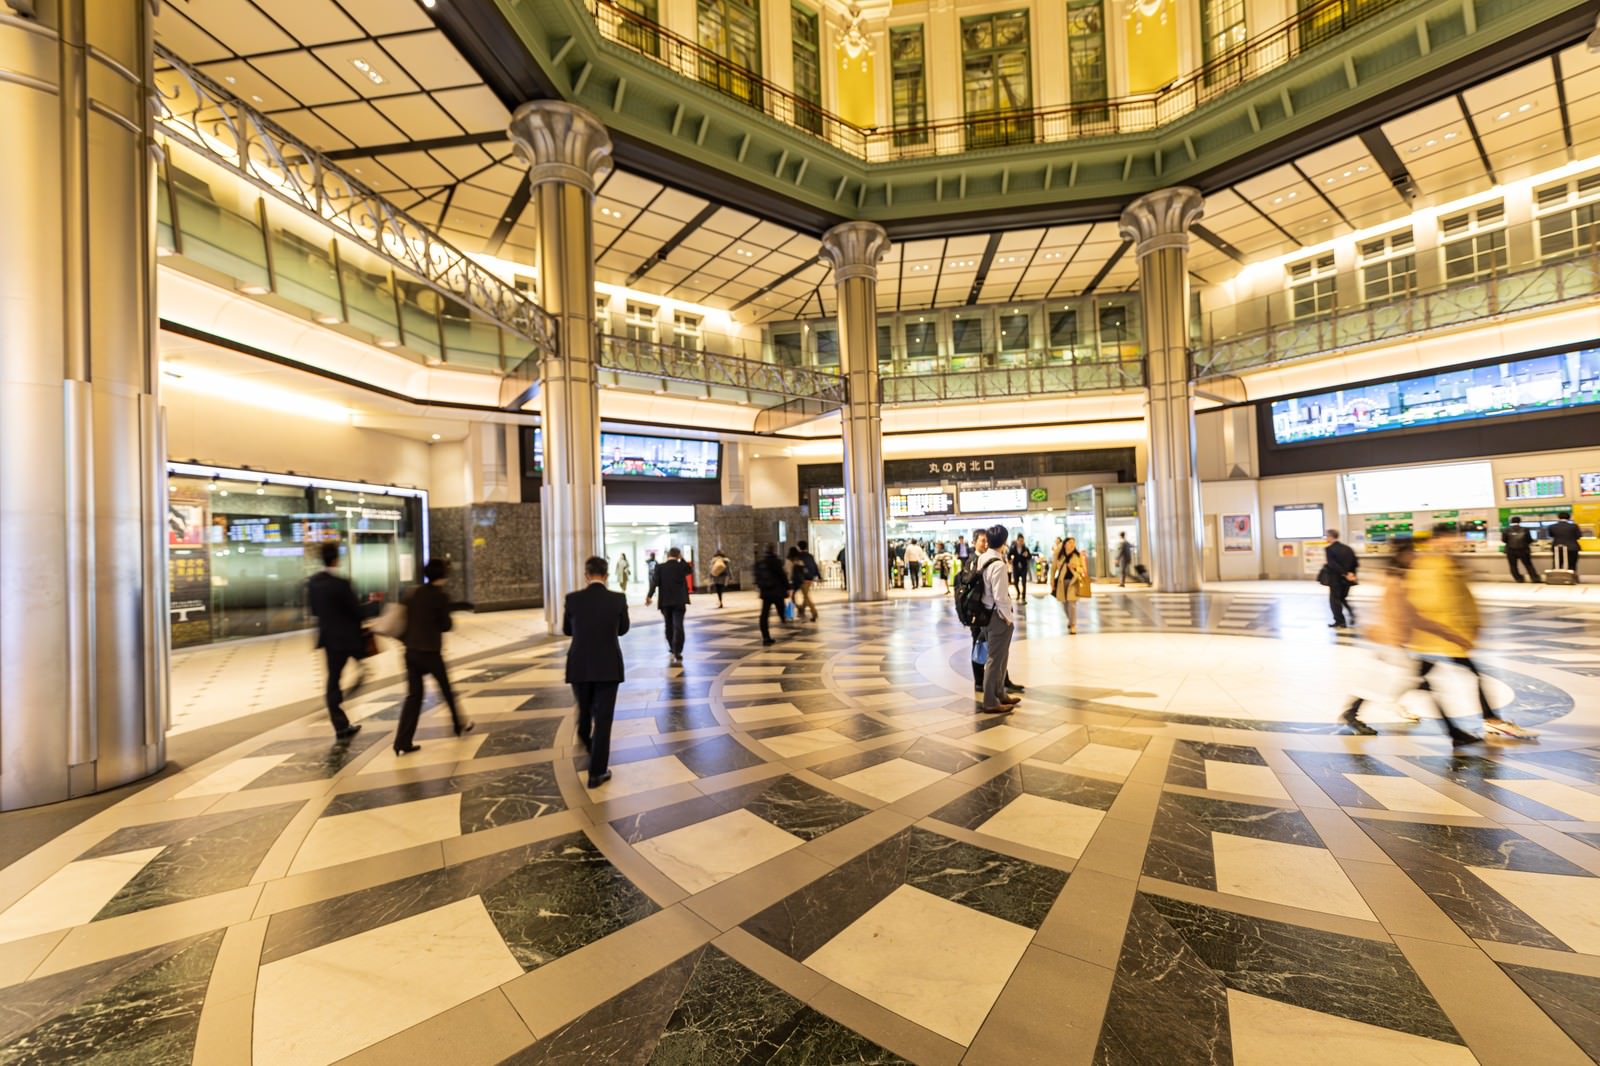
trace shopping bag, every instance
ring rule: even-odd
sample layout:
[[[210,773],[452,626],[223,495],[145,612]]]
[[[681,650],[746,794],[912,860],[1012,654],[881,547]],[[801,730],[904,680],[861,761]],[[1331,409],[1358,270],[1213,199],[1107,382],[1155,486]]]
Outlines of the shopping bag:
[[[983,665],[987,663],[989,650],[986,640],[981,640],[974,643],[972,651],[971,660],[974,664]]]
[[[794,604],[792,600],[785,600],[783,606],[783,619],[786,621],[792,621],[794,617]]]
[[[407,610],[404,604],[396,601],[388,601],[383,607],[379,615],[369,627],[369,632],[394,639],[400,639],[405,632],[407,621]]]

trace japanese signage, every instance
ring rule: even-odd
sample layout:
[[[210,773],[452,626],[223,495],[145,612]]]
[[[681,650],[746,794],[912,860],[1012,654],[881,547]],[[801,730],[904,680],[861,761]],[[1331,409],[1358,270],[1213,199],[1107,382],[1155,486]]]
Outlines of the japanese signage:
[[[912,489],[902,493],[890,494],[889,499],[889,513],[891,518],[913,518],[950,515],[954,513],[954,501],[949,493],[936,490],[924,490]]]

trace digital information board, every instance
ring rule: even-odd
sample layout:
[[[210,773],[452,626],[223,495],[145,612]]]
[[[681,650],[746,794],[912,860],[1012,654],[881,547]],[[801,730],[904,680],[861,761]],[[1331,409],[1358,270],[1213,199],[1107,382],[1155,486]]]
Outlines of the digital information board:
[[[1563,475],[1542,475],[1527,477],[1504,478],[1505,495],[1507,500],[1525,500],[1559,498],[1565,496],[1565,479]]]
[[[1579,474],[1579,496],[1600,496],[1600,472]]]
[[[938,490],[909,490],[902,493],[893,493],[888,496],[890,518],[917,518],[933,516],[946,516],[954,513],[954,500],[949,493]]]
[[[599,445],[602,477],[645,478],[716,479],[720,471],[720,443],[713,440],[685,439],[602,432]],[[544,456],[542,426],[534,429],[534,469],[542,473]]]
[[[1275,537],[1279,540],[1320,540],[1325,536],[1324,509],[1320,504],[1275,505],[1273,516]]]
[[[1486,366],[1444,371],[1272,402],[1272,434],[1277,444],[1305,443],[1422,426],[1543,412],[1554,413],[1600,403],[1600,348],[1587,348],[1553,355],[1511,360]]]
[[[818,489],[815,495],[816,506],[814,512],[815,519],[821,521],[843,521],[843,489]]]
[[[1385,469],[1347,473],[1342,478],[1348,513],[1356,515],[1396,512],[1453,509],[1493,508],[1496,504],[1491,464],[1485,461]]]
[[[997,513],[1026,511],[1028,507],[1028,488],[1018,483],[1013,485],[997,485],[992,488],[959,488],[958,493],[959,509],[964,513]]]

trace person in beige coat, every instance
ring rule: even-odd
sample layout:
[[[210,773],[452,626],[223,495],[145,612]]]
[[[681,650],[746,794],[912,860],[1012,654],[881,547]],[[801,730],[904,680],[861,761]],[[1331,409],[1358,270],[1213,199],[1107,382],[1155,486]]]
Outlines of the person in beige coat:
[[[1092,589],[1087,571],[1086,557],[1078,549],[1074,538],[1069,536],[1061,542],[1052,559],[1050,579],[1052,594],[1064,607],[1069,623],[1069,633],[1076,634],[1078,601],[1092,596]]]

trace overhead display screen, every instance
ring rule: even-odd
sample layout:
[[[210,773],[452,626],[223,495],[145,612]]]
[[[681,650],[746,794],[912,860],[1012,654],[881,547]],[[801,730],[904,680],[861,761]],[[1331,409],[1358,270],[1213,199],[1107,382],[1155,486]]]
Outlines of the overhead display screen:
[[[1600,472],[1593,473],[1580,473],[1579,478],[1579,496],[1600,496]]]
[[[1274,536],[1280,540],[1319,540],[1325,536],[1326,528],[1323,518],[1324,510],[1320,504],[1304,505],[1283,505],[1274,507]]]
[[[1504,480],[1506,500],[1522,500],[1559,498],[1565,496],[1565,479],[1563,475],[1544,475],[1539,476],[1508,478]]]
[[[1029,505],[1027,488],[1020,485],[1013,487],[982,489],[959,489],[959,509],[964,513],[993,513],[1027,511]]]
[[[889,513],[891,518],[917,518],[931,516],[943,516],[953,514],[955,509],[953,497],[949,493],[937,490],[909,490],[903,493],[892,493],[889,497]]]
[[[713,479],[719,477],[720,445],[717,441],[671,438],[602,432],[599,445],[602,477],[645,478]],[[543,472],[543,445],[542,426],[534,429],[534,470]]]
[[[1558,354],[1511,360],[1487,366],[1445,371],[1272,402],[1272,435],[1277,444],[1305,443],[1415,427],[1542,412],[1554,413],[1600,403],[1600,348],[1587,348]]]
[[[815,518],[820,521],[838,521],[843,519],[843,489],[821,489],[816,492]]]
[[[1348,511],[1352,514],[1365,514],[1446,509],[1492,508],[1496,504],[1491,464],[1487,462],[1452,463],[1347,473],[1342,478]]]

